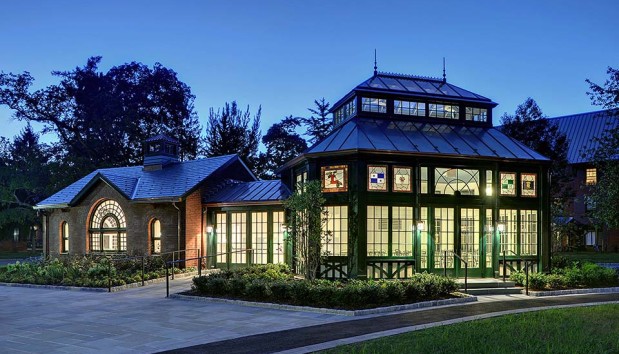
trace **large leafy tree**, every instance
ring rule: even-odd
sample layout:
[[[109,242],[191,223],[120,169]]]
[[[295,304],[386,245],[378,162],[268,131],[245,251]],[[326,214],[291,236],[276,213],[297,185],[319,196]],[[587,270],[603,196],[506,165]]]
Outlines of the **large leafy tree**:
[[[231,103],[226,102],[224,106],[216,111],[211,107],[206,127],[204,154],[208,157],[232,154],[237,154],[241,157],[251,170],[255,172],[258,161],[258,148],[261,136],[260,125],[261,107],[259,107],[257,113],[252,117],[248,106],[246,110],[239,109],[235,100]]]
[[[102,57],[90,57],[85,66],[69,71],[56,71],[52,74],[60,79],[59,83],[34,91],[30,90],[35,79],[27,72],[20,74],[0,73],[0,104],[12,109],[14,119],[33,121],[43,123],[43,132],[56,134],[63,162],[70,167],[66,171],[67,183],[99,167],[122,166],[139,164],[142,160],[142,144],[145,139],[156,134],[163,133],[177,138],[181,143],[181,158],[193,158],[197,154],[201,129],[193,105],[194,97],[189,87],[178,79],[175,72],[156,63],[152,68],[140,63],[133,62],[113,67],[108,72],[102,72],[97,69]]]
[[[306,134],[309,138],[309,142],[313,144],[321,140],[329,134],[333,126],[332,120],[329,116],[330,103],[326,102],[324,98],[314,100],[315,108],[308,108],[311,114],[310,118],[303,118],[302,122],[306,128]]]
[[[596,207],[591,211],[591,215],[595,221],[610,228],[619,228],[619,129],[609,129],[596,141],[600,144],[597,149],[587,151],[599,172],[597,184],[591,187],[591,198]],[[593,104],[601,106],[608,111],[605,113],[619,118],[619,70],[609,67],[607,71],[609,77],[602,86],[586,80],[591,90],[587,93],[591,99]]]
[[[260,164],[258,168],[258,175],[262,178],[267,179],[271,179],[276,177],[275,171],[285,163],[302,153],[307,147],[307,143],[295,130],[301,123],[299,118],[288,116],[278,123],[273,124],[268,130],[265,136],[261,139],[266,148],[266,152],[260,154]]]

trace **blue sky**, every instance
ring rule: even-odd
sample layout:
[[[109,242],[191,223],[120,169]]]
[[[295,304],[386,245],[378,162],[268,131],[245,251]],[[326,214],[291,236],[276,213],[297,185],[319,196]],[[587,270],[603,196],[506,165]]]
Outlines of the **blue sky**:
[[[606,67],[619,67],[618,25],[619,1],[500,1],[296,1],[292,0],[270,1],[47,1],[7,0],[2,2],[0,17],[0,70],[6,72],[29,71],[35,78],[35,89],[58,81],[49,73],[54,70],[69,70],[85,64],[89,56],[102,55],[102,71],[133,60],[152,66],[156,61],[176,71],[180,79],[189,85],[196,96],[195,106],[201,121],[205,122],[210,107],[220,108],[225,102],[234,100],[254,112],[262,105],[262,133],[286,115],[306,116],[315,99],[322,97],[333,103],[372,74],[374,48],[378,51],[378,71],[434,76],[442,75],[442,58],[447,57],[447,81],[488,97],[500,104],[494,111],[496,125],[503,112],[513,112],[528,96],[533,97],[549,117],[595,110],[586,94],[585,78],[601,83],[606,79]],[[15,136],[24,124],[10,118],[10,111],[0,107],[0,136]]]

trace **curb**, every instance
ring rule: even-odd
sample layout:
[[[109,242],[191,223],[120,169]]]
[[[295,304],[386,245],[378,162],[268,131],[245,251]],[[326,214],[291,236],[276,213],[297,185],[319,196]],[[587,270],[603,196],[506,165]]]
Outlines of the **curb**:
[[[356,310],[343,310],[292,305],[263,302],[257,302],[241,300],[237,300],[196,296],[177,294],[170,294],[169,298],[181,300],[192,301],[230,304],[237,305],[289,311],[294,311],[351,316],[361,316],[375,314],[381,314],[400,311],[450,305],[470,303],[478,300],[476,296],[472,296],[456,293],[463,297],[440,300],[434,300],[401,305],[397,305],[370,309]]]
[[[99,292],[110,292],[112,293],[130,289],[143,287],[140,280],[140,282],[133,283],[111,287],[111,291],[108,291],[108,288],[90,287],[67,286],[59,285],[33,284],[23,283],[8,283],[0,282],[0,286],[13,287],[37,288],[57,290],[76,291]],[[144,281],[144,286],[163,283],[167,280],[163,277]],[[196,270],[195,272],[174,274],[176,278],[184,278],[198,275]]]
[[[619,293],[619,287],[609,287],[607,288],[597,288],[575,289],[560,290],[542,291],[535,291],[529,290],[529,296],[536,297],[551,296],[570,295],[583,294],[606,293]]]

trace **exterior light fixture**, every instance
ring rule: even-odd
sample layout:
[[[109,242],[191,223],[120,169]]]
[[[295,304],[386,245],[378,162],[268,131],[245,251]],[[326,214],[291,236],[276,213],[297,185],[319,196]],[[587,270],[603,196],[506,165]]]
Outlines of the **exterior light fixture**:
[[[281,226],[281,232],[287,232],[289,231],[288,226],[286,223],[282,223]]]
[[[213,226],[210,225],[206,227],[207,234],[208,233],[212,233],[214,230]]]
[[[486,227],[486,232],[490,232],[489,233],[494,231],[494,226],[490,224],[487,224]]]
[[[497,223],[497,230],[500,232],[504,232],[505,230],[505,223],[501,222]]]
[[[488,196],[492,196],[493,194],[493,190],[491,186],[487,186],[485,192],[487,197]]]
[[[423,231],[425,228],[425,222],[423,221],[418,221],[416,225],[417,230],[419,231]]]

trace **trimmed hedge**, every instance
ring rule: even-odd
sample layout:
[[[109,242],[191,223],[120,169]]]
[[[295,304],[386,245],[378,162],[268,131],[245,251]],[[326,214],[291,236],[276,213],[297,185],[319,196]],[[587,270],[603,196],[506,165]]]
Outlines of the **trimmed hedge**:
[[[18,262],[0,267],[0,282],[71,286],[86,287],[108,287],[108,271],[111,276],[111,285],[115,286],[138,282],[142,281],[141,274],[142,266],[141,259],[126,259],[126,255],[115,258],[108,258],[104,256],[92,255],[75,256]],[[144,281],[165,276],[165,261],[160,257],[146,257],[145,262]],[[111,259],[111,269],[107,269]],[[174,272],[179,272],[177,267]]]
[[[409,303],[450,297],[450,293],[456,291],[458,287],[454,280],[433,274],[414,274],[409,280],[363,280],[334,281],[322,279],[310,281],[303,279],[295,279],[289,268],[284,265],[258,265],[231,271],[224,271],[193,279],[193,293],[200,296],[223,297],[255,301],[282,303],[294,305],[342,309],[361,309]]]
[[[553,269],[550,274],[538,273],[533,273],[529,274],[529,288],[536,290],[553,290],[577,288],[610,287],[619,285],[619,276],[616,270],[608,268],[602,267],[594,263],[587,262],[583,263],[577,261],[573,262],[568,262],[562,259],[560,262],[553,262],[557,267]],[[524,272],[520,271],[511,274],[510,277],[516,284],[524,286],[526,282],[526,277]]]

